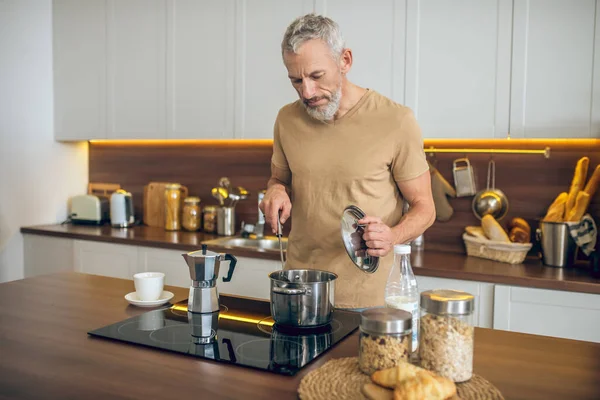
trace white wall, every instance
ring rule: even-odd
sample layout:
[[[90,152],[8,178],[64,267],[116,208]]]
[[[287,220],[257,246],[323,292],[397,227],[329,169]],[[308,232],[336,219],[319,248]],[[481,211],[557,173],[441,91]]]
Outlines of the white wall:
[[[19,229],[24,226],[61,222],[66,219],[68,197],[86,192],[88,168],[87,155],[87,143],[67,144],[55,142],[53,138],[52,40],[52,15],[51,0],[0,0],[0,282],[23,278],[23,241]]]

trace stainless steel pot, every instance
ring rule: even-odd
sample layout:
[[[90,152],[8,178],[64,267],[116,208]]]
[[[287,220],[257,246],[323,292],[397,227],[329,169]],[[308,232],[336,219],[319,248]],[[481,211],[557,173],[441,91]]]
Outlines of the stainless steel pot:
[[[269,275],[271,287],[271,313],[275,323],[282,326],[311,327],[323,325],[330,323],[334,307],[334,286],[337,275],[331,272],[316,270],[285,270],[273,272]]]
[[[331,346],[333,339],[333,334],[330,329],[325,332],[319,332],[315,333],[313,328],[308,330],[311,332],[302,332],[307,330],[300,327],[298,333],[294,334],[290,332],[282,332],[273,326],[273,330],[270,343],[270,366],[272,370],[283,372],[293,372],[302,367],[308,363]]]

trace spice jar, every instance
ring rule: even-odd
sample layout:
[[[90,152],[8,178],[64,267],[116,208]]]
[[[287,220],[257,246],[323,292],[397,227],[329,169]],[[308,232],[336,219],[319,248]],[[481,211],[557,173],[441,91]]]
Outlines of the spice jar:
[[[472,377],[473,363],[474,328],[473,324],[474,302],[474,296],[466,292],[451,290],[432,290],[422,292],[420,296],[421,313],[420,328],[419,359],[422,367],[456,382],[463,382],[468,380]]]
[[[165,186],[165,230],[179,230],[181,226],[180,222],[181,204],[181,185],[178,183],[171,183],[166,185]]]
[[[409,358],[412,351],[412,313],[403,310],[390,308],[374,308],[363,311],[361,315],[359,345],[359,367],[362,372],[369,375],[376,371],[393,367],[403,362],[409,362]]]
[[[217,233],[217,212],[218,210],[216,206],[205,206],[203,209],[203,231],[210,233]]]
[[[191,196],[186,198],[185,197],[183,210],[182,215],[182,226],[185,230],[190,231],[197,231],[200,227],[201,215],[200,206],[199,208],[200,198],[198,197]]]

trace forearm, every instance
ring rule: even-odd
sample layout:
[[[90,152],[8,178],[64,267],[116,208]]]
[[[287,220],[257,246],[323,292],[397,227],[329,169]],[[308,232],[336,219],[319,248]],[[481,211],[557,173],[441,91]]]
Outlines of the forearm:
[[[399,223],[391,228],[394,233],[395,240],[394,244],[405,244],[415,239],[422,234],[428,228],[432,225],[435,219],[435,209],[433,203],[426,201],[422,201],[413,203],[407,213],[402,217]]]

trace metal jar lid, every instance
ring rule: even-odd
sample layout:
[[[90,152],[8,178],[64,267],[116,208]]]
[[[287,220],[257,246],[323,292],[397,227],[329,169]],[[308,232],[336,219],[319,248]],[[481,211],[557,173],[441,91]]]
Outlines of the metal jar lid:
[[[406,311],[392,308],[374,308],[366,310],[361,313],[361,318],[360,329],[368,333],[377,334],[396,334],[403,333],[412,328],[412,314]]]
[[[471,314],[474,310],[474,296],[466,292],[454,290],[439,289],[422,292],[420,296],[420,305],[426,312],[441,315],[447,314],[462,315]]]
[[[357,221],[367,216],[361,209],[354,205],[350,205],[344,209],[341,220],[341,229],[342,239],[348,255],[355,265],[361,270],[368,273],[374,273],[377,269],[379,265],[379,257],[371,256],[367,254],[366,245],[362,239],[363,231],[363,227],[358,225]]]
[[[189,196],[184,199],[184,203],[188,203],[195,204],[200,203],[200,198],[196,196]]]

